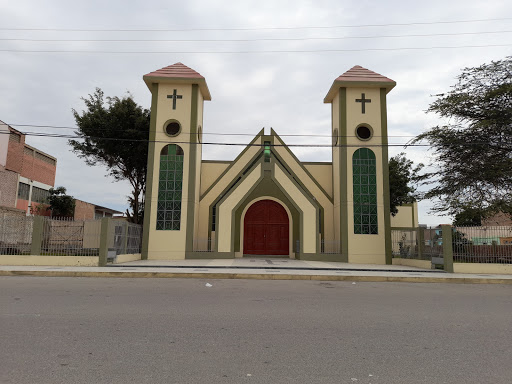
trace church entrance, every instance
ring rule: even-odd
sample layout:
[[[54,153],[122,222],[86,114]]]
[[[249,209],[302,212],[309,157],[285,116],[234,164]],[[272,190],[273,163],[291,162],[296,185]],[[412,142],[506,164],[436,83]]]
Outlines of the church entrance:
[[[276,202],[271,200],[261,200],[253,204],[247,211],[244,220],[244,255],[289,255],[289,219],[286,211],[283,206]]]

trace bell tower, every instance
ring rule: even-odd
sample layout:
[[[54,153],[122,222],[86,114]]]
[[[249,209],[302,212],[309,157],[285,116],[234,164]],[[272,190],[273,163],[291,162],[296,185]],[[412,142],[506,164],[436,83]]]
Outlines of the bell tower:
[[[145,206],[142,252],[142,259],[185,259],[187,252],[193,252],[193,240],[198,226],[200,177],[202,149],[201,151],[204,100],[212,100],[204,77],[197,72],[181,63],[177,63],[147,74],[143,78],[152,95]]]
[[[386,95],[396,84],[393,80],[360,66],[356,66],[335,79],[323,102],[332,104],[333,179],[335,240],[340,243],[341,253],[349,263],[391,264],[391,245],[387,121]]]

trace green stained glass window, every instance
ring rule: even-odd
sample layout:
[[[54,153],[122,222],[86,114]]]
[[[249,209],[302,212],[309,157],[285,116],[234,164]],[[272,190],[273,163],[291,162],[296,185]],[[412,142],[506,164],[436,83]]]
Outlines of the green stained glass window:
[[[170,144],[163,148],[160,155],[159,183],[157,209],[157,219],[156,230],[180,230],[182,196],[183,164],[184,154],[182,149],[179,145]]]
[[[356,150],[353,156],[353,180],[354,234],[378,234],[377,211],[376,160],[375,154],[369,148],[361,148]]]
[[[265,141],[264,144],[264,157],[265,155],[264,161],[266,162],[270,162],[271,148],[271,144],[269,141]]]

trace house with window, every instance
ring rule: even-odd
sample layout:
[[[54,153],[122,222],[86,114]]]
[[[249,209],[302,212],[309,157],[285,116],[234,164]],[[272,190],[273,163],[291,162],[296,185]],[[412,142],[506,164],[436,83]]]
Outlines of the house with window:
[[[57,163],[56,158],[25,143],[26,136],[21,132],[0,121],[0,206],[11,208],[30,214],[33,208],[45,202],[49,194],[48,190],[54,186]]]
[[[142,259],[230,258],[259,255],[295,258],[307,260],[325,260],[383,264],[391,264],[391,222],[389,192],[387,118],[387,95],[397,84],[391,79],[359,66],[355,66],[334,80],[323,101],[331,106],[331,126],[318,134],[331,134],[332,141],[332,162],[304,162],[299,160],[275,130],[255,132],[254,138],[233,161],[215,161],[202,159],[203,131],[203,104],[212,99],[205,77],[181,63],[177,63],[146,74],[143,78],[152,95],[151,118]],[[417,215],[412,207],[403,219],[394,219],[408,227],[417,227]]]
[[[25,143],[26,137],[23,133],[0,121],[0,211],[12,214],[22,214],[29,215],[35,213],[39,215],[51,216],[51,211],[43,209],[37,212],[36,207],[41,206],[45,207],[49,194],[49,189],[54,187],[57,163],[56,158]],[[95,219],[122,214],[122,212],[76,199],[75,200],[75,219]]]

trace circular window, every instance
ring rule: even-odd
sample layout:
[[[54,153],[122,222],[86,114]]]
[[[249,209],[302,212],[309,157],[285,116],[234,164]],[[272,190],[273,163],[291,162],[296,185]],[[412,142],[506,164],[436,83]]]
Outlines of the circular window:
[[[201,126],[198,126],[198,133],[197,131],[198,139],[198,143],[201,143],[202,135],[202,130]]]
[[[336,127],[333,132],[332,141],[333,146],[336,146],[338,143],[339,135],[338,130]]]
[[[370,126],[362,125],[356,128],[356,133],[357,137],[361,140],[368,140],[372,138],[373,132]]]
[[[181,129],[181,125],[177,121],[173,120],[169,121],[165,124],[165,132],[170,136],[176,136],[180,133]]]

